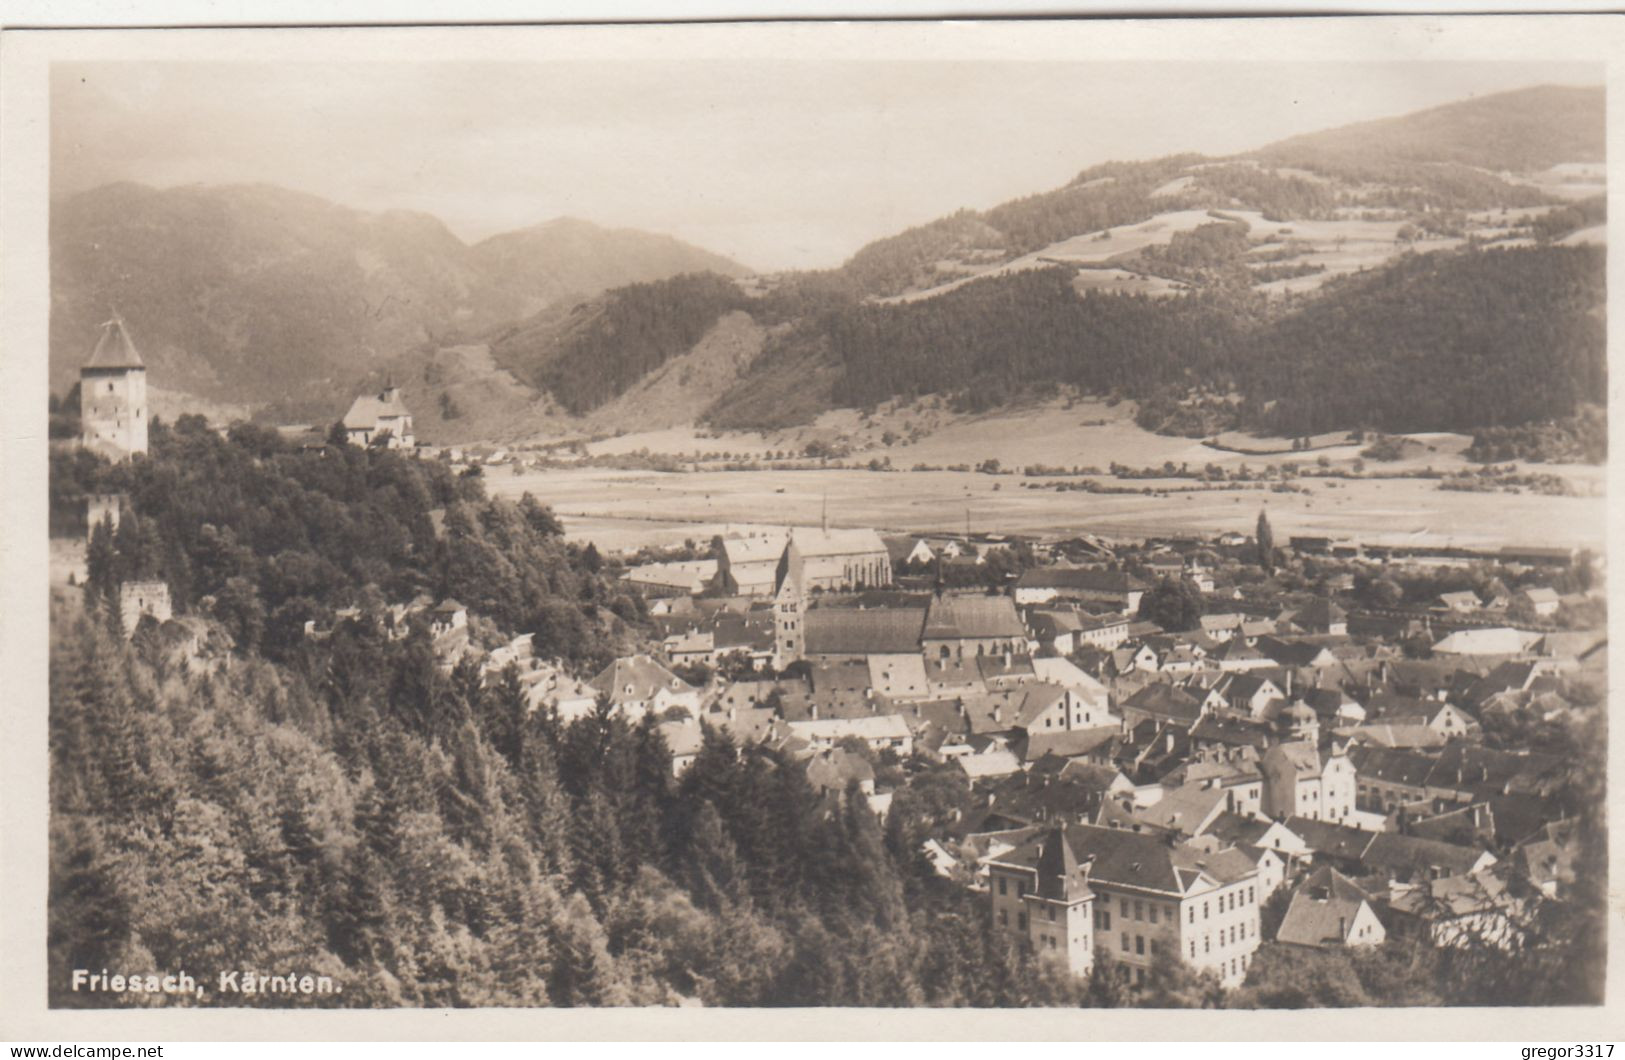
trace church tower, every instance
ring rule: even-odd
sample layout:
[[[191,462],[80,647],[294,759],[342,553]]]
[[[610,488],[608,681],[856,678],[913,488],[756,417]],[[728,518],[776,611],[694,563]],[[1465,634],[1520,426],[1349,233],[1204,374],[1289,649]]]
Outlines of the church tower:
[[[80,383],[82,445],[116,460],[148,452],[148,415],[145,367],[130,338],[122,320],[116,317],[101,325],[101,334],[89,359],[81,368]]]

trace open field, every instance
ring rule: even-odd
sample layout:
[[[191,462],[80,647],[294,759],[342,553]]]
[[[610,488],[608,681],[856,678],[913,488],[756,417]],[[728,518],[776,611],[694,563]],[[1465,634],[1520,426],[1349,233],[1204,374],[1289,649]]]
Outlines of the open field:
[[[1290,439],[1263,437],[1235,431],[1222,433],[1220,443],[1255,452],[1237,453],[1212,449],[1196,439],[1158,435],[1134,424],[1135,403],[1108,404],[1097,399],[1058,398],[974,416],[952,413],[933,398],[902,404],[883,404],[868,419],[853,409],[831,410],[807,427],[769,433],[698,431],[690,426],[632,433],[591,443],[588,448],[594,455],[631,453],[642,450],[692,459],[703,453],[726,452],[750,459],[774,451],[797,450],[814,438],[845,441],[852,447],[853,459],[889,458],[896,469],[905,470],[921,463],[934,466],[976,465],[992,458],[1009,470],[1034,465],[1108,468],[1114,462],[1136,467],[1159,466],[1169,461],[1198,468],[1211,463],[1230,470],[1245,464],[1254,468],[1291,461],[1310,466],[1323,457],[1334,466],[1351,467],[1369,443],[1346,443],[1343,432],[1316,436],[1313,451],[1292,453]],[[1475,467],[1461,455],[1472,439],[1464,434],[1432,433],[1412,436],[1422,445],[1400,460],[1388,463],[1365,461],[1372,472],[1436,470],[1455,471]],[[1582,493],[1600,494],[1606,477],[1604,467],[1580,465],[1527,465],[1527,469],[1563,475]],[[922,434],[916,441],[898,440],[886,446],[881,439],[888,430],[904,440],[912,429]]]
[[[1525,494],[1448,492],[1425,480],[1313,481],[1307,494],[1273,493],[1264,488],[1193,493],[1106,495],[1022,488],[1023,477],[962,472],[878,472],[838,470],[665,473],[579,468],[490,477],[490,491],[512,497],[528,491],[557,510],[571,535],[610,550],[704,538],[744,523],[818,524],[826,502],[831,525],[868,526],[899,532],[957,531],[970,530],[1062,535],[1080,530],[1127,537],[1179,532],[1251,531],[1260,506],[1267,506],[1278,537],[1309,533],[1374,540],[1493,547],[1503,544],[1563,544],[1599,548],[1604,538],[1604,502],[1599,498],[1561,498]],[[1168,480],[1152,484],[1173,488],[1190,483]]]

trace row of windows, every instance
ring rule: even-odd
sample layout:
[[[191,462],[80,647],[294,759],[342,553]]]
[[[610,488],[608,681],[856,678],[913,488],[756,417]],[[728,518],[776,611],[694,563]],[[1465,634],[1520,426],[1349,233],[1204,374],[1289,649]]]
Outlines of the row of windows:
[[[1237,908],[1244,903],[1250,905],[1255,902],[1255,887],[1250,885],[1245,892],[1238,891],[1220,895],[1218,899],[1219,912],[1222,913]],[[1205,900],[1202,904],[1202,919],[1208,919],[1210,915],[1210,904]],[[1196,923],[1196,908],[1193,902],[1189,909],[1189,923]]]
[[[1132,949],[1135,954],[1142,956],[1147,953],[1146,938],[1141,935],[1133,935],[1132,940]],[[1127,954],[1131,948],[1131,937],[1126,931],[1120,934],[1121,950]],[[1154,937],[1150,942],[1149,950],[1153,956],[1158,952],[1158,942]]]
[[[1245,921],[1244,923],[1222,929],[1219,933],[1218,944],[1222,946],[1239,942],[1247,937]],[[1202,953],[1211,953],[1212,939],[1210,934],[1204,934],[1202,941]],[[1197,940],[1192,938],[1189,943],[1189,953],[1193,960],[1197,955]]]

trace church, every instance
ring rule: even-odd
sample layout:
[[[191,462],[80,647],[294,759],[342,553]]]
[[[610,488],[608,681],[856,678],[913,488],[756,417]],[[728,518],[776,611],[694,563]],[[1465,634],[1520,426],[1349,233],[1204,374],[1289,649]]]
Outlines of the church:
[[[415,444],[411,414],[402,401],[399,388],[391,380],[377,395],[365,394],[357,397],[343,419],[347,442],[364,447],[380,439],[385,447],[411,449]]]

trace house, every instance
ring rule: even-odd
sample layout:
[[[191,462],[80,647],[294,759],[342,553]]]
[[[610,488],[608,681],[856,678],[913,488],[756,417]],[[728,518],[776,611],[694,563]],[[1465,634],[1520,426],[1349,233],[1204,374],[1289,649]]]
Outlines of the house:
[[[455,600],[449,598],[436,605],[430,612],[430,633],[437,637],[466,627],[468,617],[466,607]]]
[[[715,658],[715,635],[709,630],[693,630],[665,637],[662,643],[662,652],[673,665],[687,665],[696,663],[711,664]]]
[[[1269,678],[1249,673],[1225,674],[1215,685],[1213,692],[1222,697],[1228,710],[1256,720],[1263,720],[1269,715],[1271,705],[1284,700],[1286,693]]]
[[[149,616],[160,624],[170,621],[173,615],[173,610],[169,586],[162,580],[133,580],[120,583],[118,611],[122,630],[126,638],[133,637],[143,618]]]
[[[1120,709],[1125,729],[1131,731],[1143,722],[1164,723],[1189,729],[1204,715],[1203,703],[1189,693],[1170,684],[1155,682],[1144,687],[1122,703]]]
[[[576,720],[591,714],[596,710],[597,689],[550,666],[526,673],[522,679],[526,689],[527,713],[531,713],[540,708],[547,708],[555,712],[560,722],[567,725]]]
[[[1151,586],[1128,573],[1092,568],[1045,567],[1026,570],[1015,583],[1014,596],[1016,603],[1024,605],[1043,604],[1059,599],[1105,604],[1117,611],[1132,613],[1138,610],[1140,599]]]
[[[1026,654],[1028,649],[1027,632],[1012,599],[1004,596],[939,595],[933,597],[927,609],[919,645],[926,657],[938,659],[960,659],[985,655]]]
[[[1440,593],[1436,607],[1437,610],[1455,613],[1469,613],[1478,611],[1482,606],[1482,602],[1476,592],[1468,590]]]
[[[348,443],[365,447],[376,443],[392,449],[412,449],[415,445],[412,416],[402,400],[399,388],[390,380],[379,394],[357,396],[342,421]]]
[[[1082,699],[1097,713],[1106,713],[1109,709],[1109,692],[1101,682],[1068,660],[1061,658],[1039,657],[1029,660],[1035,679],[1064,687]]]
[[[1393,726],[1424,726],[1442,735],[1446,740],[1479,735],[1481,727],[1477,720],[1449,703],[1426,703],[1414,712],[1396,710],[1383,713],[1379,720],[1385,724]]]
[[[1201,615],[1199,621],[1201,631],[1217,641],[1226,642],[1238,636],[1245,620],[1244,616],[1238,613],[1222,613]]]
[[[1431,757],[1410,751],[1379,746],[1358,746],[1350,749],[1349,758],[1355,769],[1357,788],[1356,806],[1360,809],[1372,813],[1392,814],[1405,807],[1431,807],[1426,780],[1435,763]]]
[[[622,578],[628,585],[639,590],[647,597],[698,595],[715,583],[719,563],[713,559],[643,564],[630,569]]]
[[[875,776],[873,768],[863,755],[838,747],[827,747],[814,754],[806,763],[807,782],[820,794],[843,796],[856,784],[858,791],[867,796],[875,795]]]
[[[657,727],[671,755],[672,771],[675,776],[681,776],[694,761],[703,743],[703,732],[698,722],[693,717],[663,722]]]
[[[1361,858],[1378,832],[1302,817],[1289,817],[1280,823],[1303,843],[1311,863],[1316,865],[1330,864],[1346,872],[1360,872],[1362,868]]]
[[[1345,753],[1334,744],[1333,749],[1323,760],[1313,743],[1294,741],[1274,745],[1263,754],[1259,767],[1264,779],[1262,807],[1264,815],[1274,817],[1297,817],[1336,823],[1349,819],[1355,808],[1357,786],[1354,769]]]
[[[617,658],[588,683],[599,693],[607,696],[614,710],[633,721],[648,712],[660,716],[673,709],[680,709],[696,717],[700,708],[698,689],[684,681],[647,654]]]
[[[1030,733],[1097,729],[1108,725],[1115,719],[1107,713],[1104,700],[1090,700],[1063,686],[1046,682],[1036,682],[1022,687],[1011,727]]]
[[[1207,655],[1207,663],[1223,671],[1246,671],[1272,667],[1276,663],[1248,643],[1246,639],[1238,634],[1227,640]]]
[[[1087,646],[1106,651],[1116,648],[1128,639],[1130,623],[1126,615],[1118,614],[1092,615],[1078,613],[1079,627],[1075,635],[1076,647]]]
[[[1021,771],[1021,761],[1009,750],[995,745],[991,745],[981,752],[957,756],[953,760],[971,781],[1008,776]]]
[[[1392,832],[1381,832],[1375,834],[1360,860],[1366,871],[1373,874],[1383,874],[1392,881],[1414,882],[1440,879],[1449,876],[1461,876],[1483,871],[1496,863],[1496,857],[1487,850]]]
[[[1040,956],[1058,961],[1074,974],[1086,974],[1098,952],[1109,951],[1116,962],[1127,967],[1135,983],[1143,983],[1156,955],[1166,949],[1197,968],[1213,970],[1227,987],[1241,984],[1258,944],[1259,870],[1254,862],[1233,848],[1214,852],[1187,843],[1169,842],[1160,836],[1089,824],[1068,824],[1050,828],[988,861],[990,899],[995,929],[1029,940]]]
[[[1386,931],[1376,914],[1369,896],[1350,879],[1329,866],[1324,866],[1311,873],[1295,891],[1276,936],[1276,941],[1282,944],[1318,948],[1380,945],[1386,938]]]
[[[1061,656],[1071,655],[1079,645],[1077,637],[1082,630],[1082,617],[1077,612],[1035,610],[1028,616],[1032,633],[1040,648]]]
[[[1120,730],[1116,725],[1091,728],[1060,730],[1026,730],[1025,739],[1019,742],[1022,762],[1029,766],[1047,756],[1070,760],[1079,759],[1088,761],[1109,745]],[[1124,778],[1124,785],[1132,788]]]
[[[89,357],[80,369],[79,386],[80,396],[81,446],[116,461],[147,453],[149,421],[146,368],[121,318],[116,316],[100,325],[101,333]]]
[[[904,758],[913,751],[913,737],[906,722],[901,716],[893,714],[875,714],[848,718],[810,719],[790,722],[788,726],[791,733],[816,747],[830,747],[849,737],[860,739],[877,751],[888,747]]]
[[[1517,845],[1512,856],[1531,883],[1548,898],[1557,899],[1565,897],[1575,881],[1575,861],[1578,851],[1576,822],[1572,820],[1546,823],[1535,833]]]
[[[1230,797],[1223,788],[1198,782],[1186,784],[1167,792],[1156,802],[1135,812],[1135,816],[1148,825],[1187,837],[1198,835],[1218,816],[1230,809]]]
[[[1561,600],[1558,593],[1550,587],[1530,587],[1519,592],[1516,597],[1531,609],[1535,615],[1545,617],[1554,615],[1559,608]]]
[[[895,701],[910,701],[930,698],[932,694],[923,659],[917,652],[888,654],[872,653],[867,657],[869,685],[876,694]]]
[[[1273,852],[1285,863],[1306,859],[1313,853],[1305,840],[1295,833],[1284,823],[1229,811],[1219,815],[1210,822],[1202,834],[1213,836],[1223,842],[1241,849],[1250,847]],[[1284,881],[1284,875],[1275,882]]]

